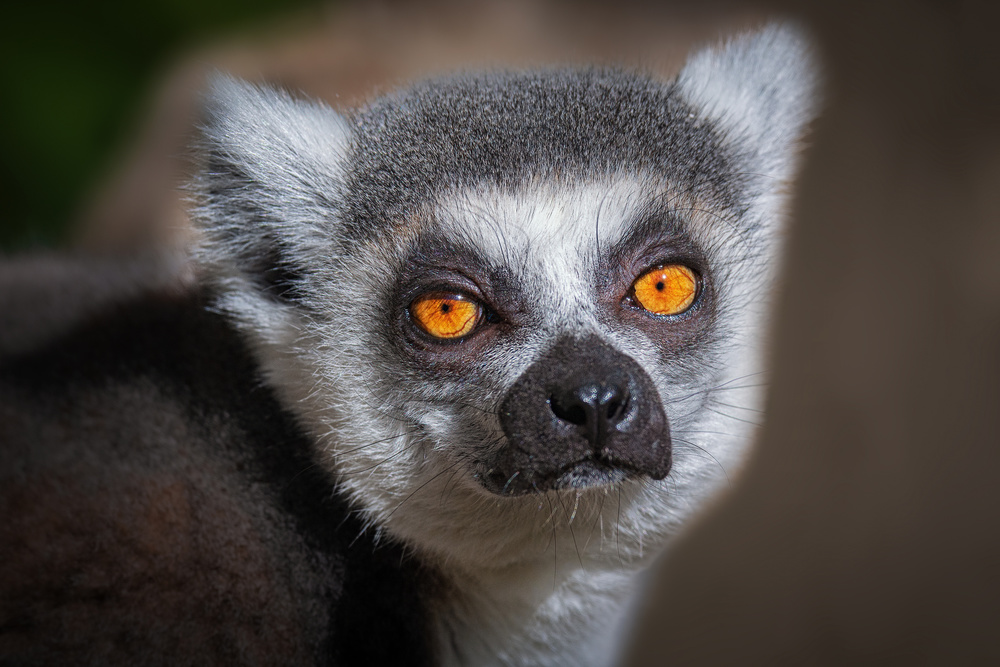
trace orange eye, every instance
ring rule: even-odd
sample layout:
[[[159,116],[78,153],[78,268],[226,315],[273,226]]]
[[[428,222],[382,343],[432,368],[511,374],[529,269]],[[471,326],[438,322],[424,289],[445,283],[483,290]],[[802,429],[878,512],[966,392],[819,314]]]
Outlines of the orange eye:
[[[435,338],[452,339],[461,337],[471,332],[479,322],[482,316],[482,308],[478,303],[460,295],[435,293],[419,296],[410,306],[409,310],[412,317],[424,331]]]
[[[691,269],[682,265],[677,264],[654,268],[636,279],[633,288],[635,299],[645,310],[658,315],[675,315],[686,311],[694,301],[697,291],[697,277]]]

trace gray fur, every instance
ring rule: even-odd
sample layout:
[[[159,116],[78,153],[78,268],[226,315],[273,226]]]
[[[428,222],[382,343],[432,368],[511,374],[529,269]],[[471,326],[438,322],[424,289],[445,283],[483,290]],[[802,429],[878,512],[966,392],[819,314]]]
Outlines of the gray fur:
[[[357,130],[345,201],[345,217],[360,234],[371,235],[392,221],[408,218],[444,192],[473,188],[486,183],[508,190],[517,189],[533,179],[571,179],[618,172],[626,165],[629,171],[655,171],[682,182],[691,189],[724,198],[733,194],[733,169],[721,151],[714,127],[698,122],[674,85],[666,85],[648,76],[615,69],[584,69],[490,73],[433,80],[380,100],[351,117]]]
[[[814,110],[813,76],[806,46],[794,29],[780,25],[695,56],[673,83],[613,68],[460,75],[421,83],[344,117],[320,104],[296,101],[282,93],[222,79],[214,87],[205,128],[206,165],[196,185],[197,219],[205,235],[199,259],[219,294],[215,305],[241,325],[278,395],[315,441],[317,459],[376,533],[400,541],[443,571],[452,588],[436,611],[444,662],[473,664],[581,664],[607,661],[615,628],[636,577],[745,451],[759,402],[760,342],[779,237],[785,183],[793,172],[800,137]],[[497,410],[514,381],[559,340],[594,337],[633,359],[653,379],[675,439],[675,464],[666,480],[629,479],[610,485],[500,499],[481,486],[491,456],[507,445]],[[406,308],[418,294],[442,287],[473,294],[495,312],[498,323],[487,333],[452,346],[424,345],[412,337]],[[631,284],[644,269],[668,261],[683,261],[699,269],[704,285],[699,305],[683,317],[661,320],[623,308]]]

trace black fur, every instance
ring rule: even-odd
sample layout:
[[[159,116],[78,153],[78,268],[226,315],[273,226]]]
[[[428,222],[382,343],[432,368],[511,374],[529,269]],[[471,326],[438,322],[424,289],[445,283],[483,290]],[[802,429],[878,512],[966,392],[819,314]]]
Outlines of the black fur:
[[[335,494],[332,482],[313,460],[307,440],[263,383],[239,336],[195,294],[181,298],[158,297],[115,309],[29,356],[8,359],[0,368],[0,587],[0,664],[231,664],[404,665],[433,663],[426,610],[436,591],[435,574],[389,540],[376,545],[350,507]]]

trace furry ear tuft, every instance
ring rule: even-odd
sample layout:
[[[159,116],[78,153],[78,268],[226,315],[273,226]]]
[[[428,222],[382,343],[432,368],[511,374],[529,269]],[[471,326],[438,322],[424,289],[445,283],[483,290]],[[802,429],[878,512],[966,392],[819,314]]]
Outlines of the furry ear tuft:
[[[799,142],[806,127],[817,112],[818,66],[805,32],[796,24],[781,23],[770,25],[759,31],[738,37],[721,47],[702,50],[691,57],[679,75],[678,84],[681,95],[704,115],[714,121],[722,133],[723,141],[745,157],[746,163],[754,165],[754,170],[776,180],[785,180],[791,175]]]
[[[344,168],[350,146],[351,130],[345,118],[325,105],[297,100],[278,90],[253,85],[220,75],[213,79],[206,101],[201,143],[202,167],[192,186],[196,200],[193,218],[205,237],[197,258],[212,274],[244,275],[274,297],[292,296],[300,273],[306,270],[327,245],[339,217],[338,204]]]
[[[261,87],[218,74],[211,81],[205,107],[206,122],[203,127],[204,147],[210,152],[243,169],[249,177],[259,182],[292,187],[312,186],[318,188],[328,185],[327,180],[338,176],[338,164],[349,145],[350,127],[341,115],[323,104],[293,99],[285,92],[267,87]]]

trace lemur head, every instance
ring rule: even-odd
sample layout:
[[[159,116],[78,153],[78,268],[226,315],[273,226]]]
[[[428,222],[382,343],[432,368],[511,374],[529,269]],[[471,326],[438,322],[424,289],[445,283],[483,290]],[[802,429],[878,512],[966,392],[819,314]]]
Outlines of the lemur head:
[[[228,79],[217,80],[208,107],[196,217],[205,235],[198,259],[216,287],[217,304],[243,328],[274,388],[316,441],[317,459],[375,527],[440,558],[479,567],[552,558],[552,549],[576,551],[572,559],[641,563],[644,544],[658,546],[746,447],[760,383],[758,343],[778,244],[783,196],[804,126],[811,118],[813,86],[807,48],[788,27],[773,27],[694,56],[674,82],[616,69],[553,70],[456,76],[428,81],[349,114]]]

